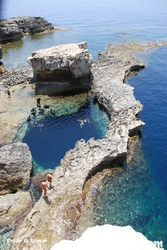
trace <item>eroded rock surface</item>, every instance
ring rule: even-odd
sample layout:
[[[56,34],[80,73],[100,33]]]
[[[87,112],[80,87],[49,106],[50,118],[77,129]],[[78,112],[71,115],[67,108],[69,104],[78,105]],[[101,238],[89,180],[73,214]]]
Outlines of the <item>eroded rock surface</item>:
[[[0,194],[4,194],[14,192],[19,188],[23,187],[29,180],[32,169],[32,156],[30,151],[28,145],[24,143],[18,142],[19,143],[14,143],[10,145],[6,145],[6,146],[0,148],[0,177],[1,175],[0,182]]]
[[[32,200],[29,192],[25,191],[18,191],[18,192],[14,194],[10,194],[2,195],[0,197],[0,232],[7,230],[10,230],[16,226],[16,222],[19,220],[32,209]]]
[[[88,50],[87,45],[85,42],[77,44],[65,44],[53,47],[46,49],[36,51],[32,53],[32,57],[28,57],[28,61],[32,67],[35,74],[36,89],[36,93],[41,94],[55,95],[60,94],[66,93],[74,91],[74,92],[86,90],[90,89],[90,81],[89,77],[91,70],[91,66],[93,59]]]
[[[27,33],[34,34],[46,31],[47,30],[54,30],[54,26],[43,18],[39,17],[16,17],[18,18],[13,18],[0,20],[0,43],[5,43],[22,39],[25,33],[26,34]]]

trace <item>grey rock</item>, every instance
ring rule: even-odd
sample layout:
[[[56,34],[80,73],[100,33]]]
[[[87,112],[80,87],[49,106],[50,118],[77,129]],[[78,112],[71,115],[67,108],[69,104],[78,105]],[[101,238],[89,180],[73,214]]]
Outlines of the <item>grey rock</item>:
[[[91,66],[93,59],[91,55],[88,50],[86,42],[76,44],[65,44],[53,47],[46,49],[36,51],[32,53],[32,57],[29,57],[27,60],[32,67],[35,75],[36,93],[39,94],[43,94],[52,95],[61,94],[73,91],[73,92],[82,91],[90,89],[91,84],[89,78],[91,70]]]
[[[32,156],[30,151],[28,145],[24,143],[18,142],[19,143],[15,143],[8,145],[5,146],[1,148],[0,149],[0,194],[4,194],[14,192],[18,189],[24,186],[29,180],[32,169]]]
[[[18,17],[16,18],[6,19],[0,20],[0,43],[5,43],[22,39],[24,35],[25,34],[29,33],[30,34],[34,34],[43,32],[49,30],[54,30],[54,26],[43,18],[39,17]]]
[[[26,68],[22,69],[15,69],[11,71],[6,70],[6,72],[5,70],[2,76],[0,76],[0,81],[2,81],[4,85],[7,85],[9,80],[10,80],[10,85],[13,86],[11,85],[16,85],[28,82],[30,83],[34,82],[34,76],[33,72],[31,68]]]

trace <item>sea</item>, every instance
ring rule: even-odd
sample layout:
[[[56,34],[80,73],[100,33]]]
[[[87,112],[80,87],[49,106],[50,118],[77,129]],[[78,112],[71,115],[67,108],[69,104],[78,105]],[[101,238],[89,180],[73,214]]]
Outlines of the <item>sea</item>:
[[[138,116],[146,123],[142,128],[140,141],[133,161],[127,166],[126,170],[120,173],[113,178],[106,179],[104,185],[102,182],[100,191],[93,205],[96,219],[96,224],[100,225],[109,224],[123,226],[130,225],[138,232],[142,233],[150,240],[167,249],[167,58],[167,46],[160,46],[136,54],[137,59],[144,62],[146,66],[144,70],[129,79],[127,83],[134,87],[134,95],[143,105],[143,109]],[[29,66],[26,60],[30,56],[32,51],[62,44],[69,43],[87,42],[89,51],[95,60],[98,58],[98,52],[104,51],[109,42],[115,44],[131,41],[136,41],[144,44],[150,42],[162,41],[167,42],[167,0],[143,0],[139,1],[133,0],[94,0],[90,1],[84,0],[72,0],[64,1],[50,0],[46,1],[42,0],[29,0],[25,1],[17,0],[1,0],[0,10],[1,18],[8,18],[22,16],[39,16],[44,18],[55,26],[67,27],[71,29],[67,31],[59,31],[46,34],[30,36],[26,36],[23,41],[19,41],[14,43],[8,43],[3,49],[3,63],[7,69],[23,68]],[[98,126],[104,126],[103,123]],[[85,113],[89,114],[90,110]]]

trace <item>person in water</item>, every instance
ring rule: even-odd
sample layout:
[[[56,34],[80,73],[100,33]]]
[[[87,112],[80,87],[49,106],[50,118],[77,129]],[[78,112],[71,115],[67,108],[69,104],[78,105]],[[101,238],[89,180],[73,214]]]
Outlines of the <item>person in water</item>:
[[[51,189],[52,185],[52,179],[53,181],[52,172],[50,172],[47,176],[48,183],[49,181],[50,183],[49,189]]]
[[[41,188],[43,192],[44,190],[45,199],[47,196],[47,187],[49,190],[48,184],[47,186],[46,178],[41,184]]]
[[[89,122],[89,118],[87,117],[88,118],[84,119],[84,122]]]

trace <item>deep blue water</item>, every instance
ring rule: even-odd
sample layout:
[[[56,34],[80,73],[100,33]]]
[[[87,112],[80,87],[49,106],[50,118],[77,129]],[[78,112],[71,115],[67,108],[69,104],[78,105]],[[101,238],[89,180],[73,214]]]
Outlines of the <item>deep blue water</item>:
[[[104,137],[107,130],[109,119],[108,115],[104,111],[100,109],[98,104],[93,104],[92,100],[90,99],[87,104],[83,105],[77,113],[73,113],[70,115],[64,115],[60,116],[52,115],[45,110],[44,115],[38,116],[38,119],[33,119],[29,124],[25,137],[23,138],[23,142],[28,144],[32,153],[33,158],[37,164],[34,170],[40,172],[47,169],[55,169],[56,166],[60,165],[60,160],[64,157],[66,152],[75,147],[75,144],[78,140],[83,139],[87,141],[91,138],[100,139]],[[84,122],[82,126],[78,120],[80,119],[84,120],[88,118],[90,122]],[[34,126],[35,121],[37,120],[38,126]]]
[[[158,241],[163,240],[165,249],[167,246],[167,214],[166,210],[167,194],[167,177],[166,166],[167,158],[166,147],[167,114],[166,110],[167,104],[167,47],[162,47],[155,50],[150,50],[139,56],[148,62],[146,68],[127,82],[135,87],[134,93],[137,99],[140,100],[144,107],[140,115],[146,124],[143,128],[139,147],[136,153],[136,157],[126,171],[117,175],[117,177],[109,179],[103,186],[95,204],[95,210],[97,217],[97,224],[109,223],[118,225],[129,224],[133,226],[136,230],[142,232],[148,239]],[[160,40],[167,41],[167,4],[166,0],[143,0],[139,1],[121,0],[115,1],[103,0],[81,1],[70,0],[65,2],[52,0],[47,1],[39,0],[16,1],[10,0],[4,0],[1,15],[4,18],[27,15],[34,16],[42,16],[55,25],[66,26],[72,29],[69,31],[56,32],[44,35],[28,36],[21,42],[13,43],[3,47],[3,63],[8,68],[17,68],[28,66],[26,62],[26,58],[31,55],[32,51],[64,43],[74,43],[84,41],[88,43],[89,51],[96,60],[99,51],[103,51],[108,43],[122,43],[126,41],[136,40],[140,42],[155,41]],[[48,125],[43,121],[44,126],[39,128],[32,128],[36,136],[37,132],[39,140],[41,134],[46,128],[50,129],[47,133],[53,132],[50,123],[56,124],[65,120],[66,128],[69,128],[69,124],[64,116],[60,119],[55,117],[53,118],[48,117]],[[75,129],[81,129],[75,121],[77,114],[75,114],[71,122]],[[85,124],[84,130],[89,125],[94,124]],[[85,116],[89,115],[88,109]],[[38,145],[33,145],[37,149]]]
[[[146,124],[143,126],[140,141],[133,160],[127,164],[126,168],[114,178],[107,178],[98,195],[95,201],[94,208],[96,216],[96,223],[101,225],[107,223],[122,226],[131,225],[136,231],[141,232],[151,241],[163,241],[163,245],[166,250],[167,246],[167,173],[167,90],[167,74],[166,76],[167,63],[166,59],[167,55],[167,47],[162,47],[158,49],[153,49],[151,54],[146,54],[145,52],[139,53],[140,58],[142,57],[149,63],[146,68],[136,75],[128,80],[129,84],[134,87],[134,91],[135,97],[145,106],[139,115]]]

